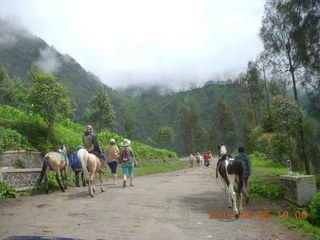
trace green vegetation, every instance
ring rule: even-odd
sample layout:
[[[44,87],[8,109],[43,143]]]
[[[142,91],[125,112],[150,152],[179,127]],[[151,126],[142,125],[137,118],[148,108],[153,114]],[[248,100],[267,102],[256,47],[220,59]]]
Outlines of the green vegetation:
[[[257,153],[253,154],[249,154],[252,166],[252,175],[249,179],[249,183],[250,195],[254,197],[260,197],[278,199],[283,197],[283,191],[280,185],[280,175],[286,175],[287,171],[281,164],[267,159],[266,155]],[[320,239],[320,217],[319,213],[320,209],[320,193],[319,191],[314,195],[313,199],[309,205],[302,208],[297,207],[293,205],[287,210],[289,217],[282,217],[281,222],[287,227],[291,229],[295,229],[301,235],[306,237],[310,239]],[[299,211],[301,213],[305,210],[307,218],[300,217],[300,218],[295,217],[295,214]]]
[[[259,196],[267,198],[281,198],[283,195],[283,191],[280,185],[280,175],[287,175],[287,170],[280,164],[274,162],[270,160],[266,160],[264,154],[255,153],[257,154],[250,154],[249,156],[251,161],[252,171],[252,175],[249,179],[249,184],[250,194],[253,196]]]
[[[3,198],[14,198],[18,197],[18,193],[17,192],[13,187],[6,184],[7,183],[0,182],[0,199]]]

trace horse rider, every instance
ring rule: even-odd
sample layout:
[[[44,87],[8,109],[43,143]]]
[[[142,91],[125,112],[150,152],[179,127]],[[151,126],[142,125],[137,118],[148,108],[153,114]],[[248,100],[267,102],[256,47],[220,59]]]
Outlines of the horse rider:
[[[100,147],[96,136],[93,132],[93,128],[91,125],[87,125],[86,128],[86,130],[82,138],[84,146],[84,147],[88,152],[93,154],[97,156],[100,160],[103,163],[106,159],[105,155],[102,152]],[[103,167],[100,171],[104,171]],[[104,164],[101,164],[101,166],[104,166]]]

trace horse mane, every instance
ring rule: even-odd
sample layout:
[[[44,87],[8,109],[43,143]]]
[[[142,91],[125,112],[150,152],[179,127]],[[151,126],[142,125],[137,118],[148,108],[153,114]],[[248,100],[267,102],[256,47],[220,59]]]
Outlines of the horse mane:
[[[222,155],[227,153],[227,150],[225,146],[223,144],[220,148],[220,154]]]

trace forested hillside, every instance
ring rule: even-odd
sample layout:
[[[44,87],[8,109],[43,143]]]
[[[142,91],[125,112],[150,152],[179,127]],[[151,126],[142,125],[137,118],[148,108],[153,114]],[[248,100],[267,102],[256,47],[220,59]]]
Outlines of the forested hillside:
[[[214,101],[219,96],[223,97],[230,105],[234,109],[238,108],[238,103],[234,84],[209,84],[201,88],[191,90],[163,96],[149,94],[145,94],[132,98],[127,97],[113,90],[102,83],[98,77],[82,68],[71,56],[59,53],[53,46],[49,46],[45,41],[40,38],[33,35],[22,26],[14,24],[3,19],[0,19],[0,33],[3,40],[0,44],[0,61],[6,71],[12,80],[15,76],[21,79],[24,85],[30,83],[27,74],[33,63],[37,64],[45,71],[57,77],[58,81],[64,85],[69,93],[70,97],[74,98],[77,104],[74,121],[85,124],[87,123],[83,116],[89,100],[95,93],[101,84],[107,91],[115,113],[115,119],[113,127],[109,130],[122,134],[126,134],[124,123],[125,116],[127,115],[131,118],[136,129],[135,133],[130,137],[144,142],[152,140],[151,144],[155,146],[162,146],[158,142],[158,138],[157,134],[159,127],[166,126],[171,127],[174,131],[175,137],[175,141],[167,147],[180,153],[184,152],[183,141],[180,130],[179,107],[191,100],[195,100],[200,107],[200,114],[205,127],[207,128],[212,118],[211,114]]]

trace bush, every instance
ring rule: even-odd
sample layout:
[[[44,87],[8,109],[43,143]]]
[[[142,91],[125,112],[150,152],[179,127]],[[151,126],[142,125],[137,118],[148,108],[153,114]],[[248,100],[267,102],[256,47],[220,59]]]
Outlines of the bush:
[[[33,149],[31,145],[25,136],[23,136],[16,131],[9,128],[7,128],[0,126],[0,137],[1,135],[0,142],[0,151],[3,150],[17,150],[22,149],[31,150]]]
[[[308,220],[313,224],[317,226],[320,226],[320,191],[318,191],[313,197],[313,198],[309,206],[310,209],[309,216]]]
[[[279,199],[283,197],[283,190],[282,186],[277,186],[279,185],[274,186],[270,186],[268,187],[264,185],[258,184],[250,184],[250,193],[252,193],[256,194],[265,198]]]
[[[10,186],[3,182],[0,182],[0,198],[14,198],[18,197],[18,194],[16,190],[11,186]]]

